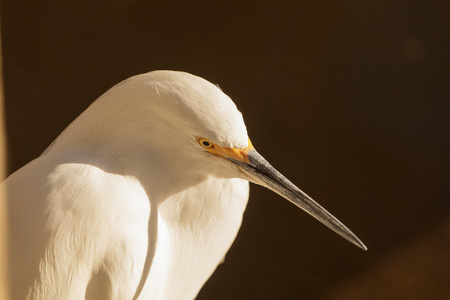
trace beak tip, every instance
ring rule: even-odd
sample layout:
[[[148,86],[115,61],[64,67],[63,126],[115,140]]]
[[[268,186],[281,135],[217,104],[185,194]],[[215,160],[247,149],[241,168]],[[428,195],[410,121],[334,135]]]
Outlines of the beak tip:
[[[367,246],[366,246],[362,243],[357,246],[360,247],[362,250],[367,251],[368,250]]]
[[[350,240],[349,241],[361,249],[365,251],[369,250],[368,249],[366,245],[360,240],[356,236],[352,236],[354,237]]]

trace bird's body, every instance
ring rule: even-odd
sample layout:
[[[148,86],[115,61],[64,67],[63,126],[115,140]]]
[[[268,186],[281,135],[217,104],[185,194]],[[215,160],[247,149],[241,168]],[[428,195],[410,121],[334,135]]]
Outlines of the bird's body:
[[[283,179],[276,186],[271,183],[278,175],[262,162],[261,169],[258,165],[260,157],[250,144],[242,117],[233,102],[215,86],[198,77],[180,72],[158,71],[132,77],[111,89],[96,101],[68,127],[42,155],[10,176],[3,185],[7,189],[11,222],[10,267],[13,297],[19,299],[98,299],[193,299],[228,251],[239,229],[248,198],[248,180],[261,184],[274,190],[295,203],[293,193],[299,193]],[[318,215],[317,208],[296,203],[313,215]],[[329,227],[340,227],[340,223],[329,224],[322,220]],[[341,234],[342,228],[332,228]]]

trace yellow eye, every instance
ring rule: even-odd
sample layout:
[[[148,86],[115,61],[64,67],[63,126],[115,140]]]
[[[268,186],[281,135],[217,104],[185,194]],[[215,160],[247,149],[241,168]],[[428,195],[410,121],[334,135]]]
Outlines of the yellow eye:
[[[210,141],[206,139],[202,138],[197,138],[198,143],[204,148],[208,149],[213,147],[213,143]]]

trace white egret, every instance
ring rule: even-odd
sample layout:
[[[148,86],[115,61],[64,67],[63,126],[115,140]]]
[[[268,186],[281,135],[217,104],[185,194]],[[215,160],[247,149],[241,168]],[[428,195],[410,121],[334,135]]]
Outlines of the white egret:
[[[249,181],[266,187],[281,195],[357,246],[366,249],[364,245],[351,231],[273,168],[253,147],[248,137],[242,116],[230,98],[214,85],[203,79],[183,72],[156,71],[132,77],[113,87],[90,106],[54,141],[42,155],[14,173],[3,184],[9,196],[11,228],[10,269],[13,297],[35,299],[193,299],[221,261],[237,235],[248,198]]]

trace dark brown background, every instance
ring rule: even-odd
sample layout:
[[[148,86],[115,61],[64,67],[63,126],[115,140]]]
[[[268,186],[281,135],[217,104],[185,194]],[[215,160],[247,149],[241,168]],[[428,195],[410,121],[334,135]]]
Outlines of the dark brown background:
[[[158,69],[184,70],[203,77],[219,85],[236,103],[244,115],[253,144],[272,164],[350,227],[370,248],[366,253],[356,248],[280,197],[263,188],[252,186],[251,197],[240,234],[226,259],[200,293],[199,299],[450,299],[450,206],[449,202],[450,44],[450,6],[448,1],[227,1],[137,1],[30,1],[2,0],[1,5],[9,158],[9,172],[14,171],[39,155],[62,130],[94,100],[111,86],[132,75]]]

